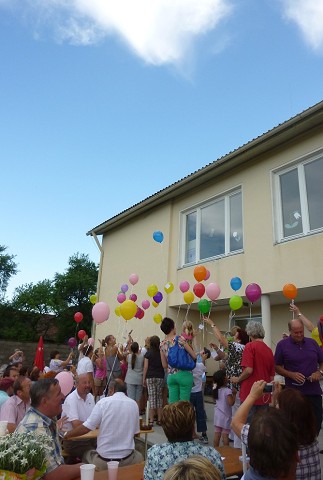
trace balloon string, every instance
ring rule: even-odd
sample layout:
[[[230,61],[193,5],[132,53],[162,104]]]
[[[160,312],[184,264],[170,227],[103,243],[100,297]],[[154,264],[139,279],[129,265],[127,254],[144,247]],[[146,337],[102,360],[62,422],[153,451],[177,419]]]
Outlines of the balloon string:
[[[252,303],[250,303],[250,313],[249,314],[251,320],[251,313],[252,307]]]
[[[177,313],[177,318],[179,318],[180,308],[181,310],[181,305],[179,305]]]

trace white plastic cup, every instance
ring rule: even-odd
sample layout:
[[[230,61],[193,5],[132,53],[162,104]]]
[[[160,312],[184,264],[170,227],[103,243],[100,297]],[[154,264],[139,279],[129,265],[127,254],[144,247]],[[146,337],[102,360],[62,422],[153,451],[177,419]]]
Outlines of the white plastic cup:
[[[95,465],[93,464],[84,464],[80,466],[80,472],[81,480],[94,480]]]
[[[0,436],[5,436],[7,433],[7,427],[8,421],[0,421]]]
[[[108,463],[107,461],[108,475],[108,480],[117,480],[118,474],[119,461],[109,461]]]

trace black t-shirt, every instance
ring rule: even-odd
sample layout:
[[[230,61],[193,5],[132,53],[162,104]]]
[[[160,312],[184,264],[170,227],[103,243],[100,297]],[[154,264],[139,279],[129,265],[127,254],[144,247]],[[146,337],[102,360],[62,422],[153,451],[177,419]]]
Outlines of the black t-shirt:
[[[150,349],[145,353],[145,358],[148,359],[148,368],[146,376],[146,378],[164,378],[165,372],[164,374],[164,369],[162,365],[160,351],[150,350]]]

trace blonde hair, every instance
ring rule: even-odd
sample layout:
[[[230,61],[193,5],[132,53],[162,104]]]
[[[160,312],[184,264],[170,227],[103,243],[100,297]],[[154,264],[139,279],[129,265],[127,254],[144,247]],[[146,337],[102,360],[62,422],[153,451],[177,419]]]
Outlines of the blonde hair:
[[[194,336],[194,332],[193,323],[191,321],[187,320],[183,322],[182,329],[183,333],[184,333],[189,336],[193,337]]]
[[[221,480],[221,476],[220,472],[216,466],[212,464],[210,460],[205,457],[201,455],[194,455],[177,463],[169,468],[165,473],[164,480]]]

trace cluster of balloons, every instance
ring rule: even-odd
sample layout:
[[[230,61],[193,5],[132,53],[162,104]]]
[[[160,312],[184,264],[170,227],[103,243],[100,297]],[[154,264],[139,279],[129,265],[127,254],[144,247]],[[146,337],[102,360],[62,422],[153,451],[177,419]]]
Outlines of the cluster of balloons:
[[[192,304],[195,299],[195,296],[199,298],[198,307],[200,312],[204,314],[209,313],[211,306],[211,301],[215,301],[219,297],[221,290],[217,283],[213,282],[205,286],[202,282],[208,280],[210,276],[210,272],[204,266],[200,265],[194,268],[194,277],[197,282],[193,285],[192,290],[188,281],[184,281],[180,282],[179,287],[180,290],[183,294],[183,299],[185,303],[189,305]],[[205,293],[210,300],[202,299]]]
[[[255,303],[256,301],[260,299],[262,293],[261,288],[258,284],[254,283],[250,283],[245,289],[245,295],[251,304]],[[234,294],[229,300],[229,305],[232,310],[236,310],[240,309],[243,305],[243,300],[241,296]],[[240,289],[242,285],[242,280],[238,277],[233,277],[230,281],[230,285],[233,290],[236,291]]]

